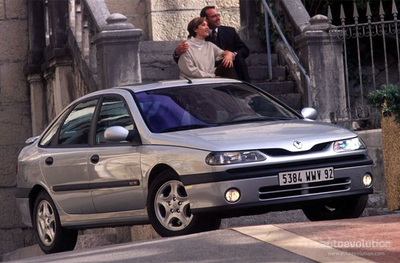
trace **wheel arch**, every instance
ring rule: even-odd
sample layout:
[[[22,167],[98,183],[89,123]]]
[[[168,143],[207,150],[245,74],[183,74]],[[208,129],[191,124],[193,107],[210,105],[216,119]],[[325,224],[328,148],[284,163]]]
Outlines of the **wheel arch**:
[[[167,171],[165,170],[170,170],[176,173],[176,171],[170,166],[166,164],[158,164],[152,169],[149,175],[147,187],[147,189],[148,191],[150,187],[155,178],[162,172]]]
[[[37,197],[39,193],[43,191],[47,192],[47,191],[43,186],[39,185],[35,185],[30,192],[29,197],[29,208],[31,217],[31,221],[33,225],[33,214],[34,204]]]

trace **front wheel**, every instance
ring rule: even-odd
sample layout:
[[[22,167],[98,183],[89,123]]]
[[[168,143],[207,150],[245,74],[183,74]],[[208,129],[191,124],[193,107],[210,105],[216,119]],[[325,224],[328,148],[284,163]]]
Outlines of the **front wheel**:
[[[332,199],[321,201],[313,205],[311,205],[302,209],[307,218],[312,221],[330,220],[352,218],[356,218],[360,217],[364,210],[367,204],[368,199],[368,195],[362,195],[360,196],[352,196]]]
[[[47,254],[65,251],[73,250],[76,244],[78,234],[77,230],[70,230],[62,227],[60,221],[58,213],[54,203],[51,198],[47,192],[40,192],[35,201],[34,206],[34,210],[33,223],[34,227],[37,237],[39,245],[43,252]]]
[[[147,209],[150,221],[153,227],[159,235],[165,237],[183,235],[220,228],[219,227],[221,221],[219,218],[207,217],[200,215],[193,215],[191,212],[189,199],[184,186],[180,180],[178,175],[170,170],[168,170],[161,173],[153,182],[150,187],[147,205]]]

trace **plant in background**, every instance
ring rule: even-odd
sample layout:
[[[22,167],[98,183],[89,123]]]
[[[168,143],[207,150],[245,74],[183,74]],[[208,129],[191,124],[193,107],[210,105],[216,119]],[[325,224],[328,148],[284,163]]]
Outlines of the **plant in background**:
[[[400,87],[392,84],[388,85],[383,85],[381,89],[371,92],[367,97],[367,103],[374,107],[381,109],[383,118],[384,117],[394,116],[396,122],[400,124]]]
[[[387,207],[389,211],[400,210],[400,178],[397,173],[400,169],[400,143],[399,145],[400,137],[400,87],[395,85],[383,85],[381,89],[371,92],[367,98],[367,102],[371,105],[380,109],[383,117],[381,120],[382,130],[382,148],[384,167],[384,174],[386,185],[386,195]]]

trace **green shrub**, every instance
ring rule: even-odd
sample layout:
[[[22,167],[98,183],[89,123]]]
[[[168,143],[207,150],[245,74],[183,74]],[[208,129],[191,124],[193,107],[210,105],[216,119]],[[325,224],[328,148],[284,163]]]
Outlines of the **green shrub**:
[[[382,112],[383,117],[391,116],[395,117],[395,121],[400,124],[400,87],[391,84],[389,85],[383,85],[381,89],[371,92],[367,97],[367,103],[374,107],[379,108]]]

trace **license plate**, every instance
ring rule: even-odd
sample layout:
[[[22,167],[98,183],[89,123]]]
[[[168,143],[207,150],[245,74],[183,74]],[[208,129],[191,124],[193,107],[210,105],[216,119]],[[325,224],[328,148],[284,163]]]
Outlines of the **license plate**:
[[[294,171],[279,173],[279,185],[289,185],[307,183],[325,181],[333,180],[334,178],[334,171],[333,167],[326,167],[328,168],[323,168],[306,170]]]

